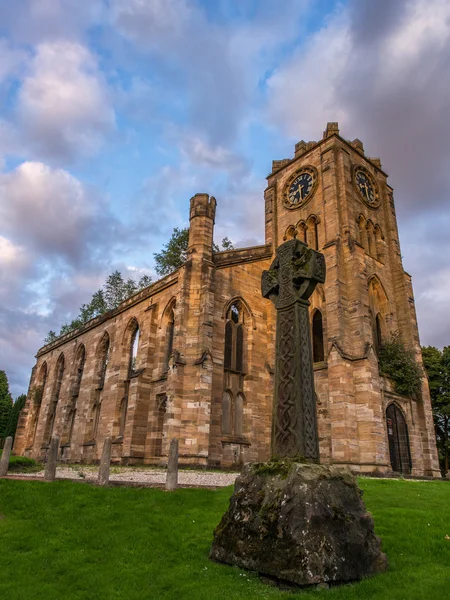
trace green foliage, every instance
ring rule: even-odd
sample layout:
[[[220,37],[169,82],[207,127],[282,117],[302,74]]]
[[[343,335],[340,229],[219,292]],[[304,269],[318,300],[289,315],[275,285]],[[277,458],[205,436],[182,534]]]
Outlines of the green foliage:
[[[168,243],[164,245],[163,250],[159,253],[154,253],[155,263],[155,269],[158,275],[164,276],[170,274],[182,265],[186,261],[187,257],[189,234],[189,227],[181,229],[175,227]],[[221,241],[222,249],[217,244],[213,243],[213,251],[218,252],[222,250],[229,250],[234,249],[233,243],[226,237]]]
[[[6,436],[7,438],[6,432],[13,403],[12,398],[9,391],[9,386],[7,377],[5,371],[0,370],[0,443]]]
[[[437,444],[441,468],[444,474],[448,472],[449,468],[450,454],[450,346],[445,347],[442,351],[432,346],[422,347],[422,355],[425,368],[427,373],[432,404],[436,435]]]
[[[44,340],[46,344],[53,342],[58,337],[70,332],[81,327],[90,320],[108,311],[116,308],[122,302],[134,294],[150,285],[152,280],[148,275],[144,275],[137,282],[131,278],[124,280],[120,272],[116,271],[109,275],[103,287],[94,293],[89,303],[81,305],[79,316],[69,324],[64,324],[61,328],[58,336],[54,331],[50,331]]]
[[[42,470],[42,466],[38,464],[35,460],[26,457],[10,455],[10,458],[8,466],[8,472],[22,472],[20,473],[34,472]],[[0,449],[0,458],[2,453]]]
[[[362,479],[358,483],[364,492],[364,501],[374,518],[376,533],[380,536],[389,560],[389,570],[380,576],[326,590],[305,590],[283,591],[260,580],[256,573],[210,561],[208,557],[213,531],[227,508],[232,491],[231,487],[217,490],[181,489],[169,494],[160,489],[115,487],[101,488],[81,483],[62,481],[46,484],[26,481],[0,480],[0,544],[4,551],[0,571],[0,597],[10,600],[80,600],[90,598],[140,600],[147,598],[164,600],[302,600],[437,600],[448,598],[448,574],[450,559],[449,525],[450,521],[449,483],[439,481],[424,482]]]
[[[379,369],[381,374],[388,377],[393,381],[396,392],[405,396],[414,397],[420,390],[421,386],[422,370],[417,362],[413,351],[405,347],[399,336],[398,332],[391,334],[391,339],[383,343],[378,353]]]
[[[22,393],[15,401],[10,412],[9,419],[6,427],[5,436],[6,437],[10,436],[14,438],[19,418],[20,412],[25,405],[26,399],[26,395]]]
[[[187,255],[189,232],[189,228],[187,227],[182,229],[178,228],[174,228],[172,235],[167,244],[164,245],[160,253],[154,253],[155,263],[155,269],[159,276],[163,276],[168,275],[178,268],[186,261]]]

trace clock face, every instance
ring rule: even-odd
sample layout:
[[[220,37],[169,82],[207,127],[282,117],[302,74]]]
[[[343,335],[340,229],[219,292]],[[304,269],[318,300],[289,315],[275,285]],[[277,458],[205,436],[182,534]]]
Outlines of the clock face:
[[[356,168],[354,175],[354,181],[357,189],[362,199],[368,207],[376,208],[379,204],[379,200],[375,185],[371,177],[361,168]]]
[[[287,185],[284,199],[284,203],[286,207],[291,209],[303,206],[312,195],[315,187],[316,177],[314,170],[311,168],[305,168],[293,176],[293,177]]]

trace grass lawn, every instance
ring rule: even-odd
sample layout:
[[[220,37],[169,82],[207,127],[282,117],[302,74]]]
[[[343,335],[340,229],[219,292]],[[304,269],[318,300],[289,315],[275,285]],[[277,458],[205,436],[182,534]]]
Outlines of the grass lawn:
[[[157,489],[115,488],[104,489],[85,484],[61,481],[52,483],[0,480],[0,597],[10,600],[177,599],[213,600],[270,599],[286,600],[300,597],[317,599],[442,600],[450,597],[450,538],[450,493],[450,483],[360,479],[366,503],[374,515],[377,534],[382,537],[384,551],[389,555],[390,569],[387,573],[359,583],[318,591],[284,592],[261,583],[256,575],[234,568],[209,562],[208,555],[213,530],[227,507],[232,487],[217,491],[184,489],[169,494]]]

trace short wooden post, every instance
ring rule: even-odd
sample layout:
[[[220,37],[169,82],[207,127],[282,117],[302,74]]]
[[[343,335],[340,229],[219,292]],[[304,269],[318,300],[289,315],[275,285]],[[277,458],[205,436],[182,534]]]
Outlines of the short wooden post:
[[[3,477],[7,475],[9,463],[10,456],[12,447],[13,440],[14,439],[10,436],[6,438],[0,462],[0,477]]]
[[[97,482],[99,486],[107,486],[109,483],[110,467],[111,457],[112,439],[111,437],[107,437],[104,442],[102,455],[98,473],[98,478]]]
[[[165,487],[166,491],[172,491],[177,488],[178,480],[178,440],[175,438],[171,440],[170,444],[168,460],[166,480]]]
[[[56,476],[57,459],[58,455],[59,445],[60,440],[58,436],[52,436],[50,443],[50,447],[48,453],[48,457],[45,470],[44,480],[49,481],[54,481]]]

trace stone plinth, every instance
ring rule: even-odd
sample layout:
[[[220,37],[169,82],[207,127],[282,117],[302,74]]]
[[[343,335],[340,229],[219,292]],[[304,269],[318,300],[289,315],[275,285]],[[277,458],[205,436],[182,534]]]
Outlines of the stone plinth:
[[[248,465],[237,480],[229,508],[215,531],[210,556],[213,560],[245,568],[284,581],[301,586],[344,583],[382,572],[387,569],[387,558],[381,551],[380,539],[374,534],[373,519],[365,507],[355,479],[348,470],[339,467],[281,461]]]

